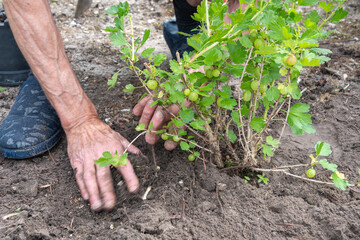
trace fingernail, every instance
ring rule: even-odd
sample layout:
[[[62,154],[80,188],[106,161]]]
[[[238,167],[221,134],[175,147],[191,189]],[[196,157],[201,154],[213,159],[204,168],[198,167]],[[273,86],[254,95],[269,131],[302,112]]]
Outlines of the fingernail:
[[[108,210],[112,209],[114,207],[115,203],[113,200],[109,200],[104,203],[104,208]]]
[[[87,201],[89,198],[88,194],[84,194],[83,197],[83,199]]]
[[[128,187],[129,192],[133,193],[136,192],[137,192],[138,188],[138,186],[136,185],[132,185]]]
[[[92,209],[95,210],[99,210],[100,209],[102,205],[101,201],[95,201],[91,206]]]
[[[157,118],[157,119],[162,121],[164,118],[164,113],[163,115],[162,111],[158,110],[158,112],[157,110],[155,114],[155,118]]]

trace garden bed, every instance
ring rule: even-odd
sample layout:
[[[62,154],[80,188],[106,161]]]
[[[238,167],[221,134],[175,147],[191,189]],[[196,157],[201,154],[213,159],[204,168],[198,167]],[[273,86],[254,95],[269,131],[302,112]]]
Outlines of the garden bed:
[[[148,158],[130,157],[141,183],[141,188],[138,195],[128,195],[119,173],[112,171],[118,197],[118,203],[114,210],[109,212],[95,213],[90,210],[88,203],[82,200],[66,152],[66,141],[65,136],[58,145],[48,153],[36,158],[20,161],[0,159],[0,217],[9,216],[6,220],[0,218],[0,239],[247,239],[357,239],[360,235],[360,189],[341,191],[331,186],[311,183],[277,173],[268,173],[269,184],[258,184],[256,176],[247,183],[238,176],[238,169],[220,170],[211,164],[200,161],[190,163],[185,152],[178,149],[171,152],[165,151],[160,141],[155,147],[156,162],[160,169],[155,176],[151,147],[142,139],[135,143]],[[345,4],[350,16],[335,26],[339,30],[321,45],[332,50],[331,61],[324,65],[307,71],[302,77],[301,87],[304,92],[304,100],[310,107],[316,134],[295,136],[287,128],[279,149],[270,165],[263,164],[262,168],[307,163],[317,141],[321,140],[331,144],[333,151],[330,160],[338,165],[352,183],[356,182],[359,166],[360,136],[360,2],[352,0]],[[107,34],[100,31],[112,20],[103,11],[118,1],[93,1],[93,8],[77,21],[73,19],[75,1],[51,1],[52,10],[63,37],[66,50],[73,67],[85,90],[96,106],[102,119],[128,139],[136,137],[134,127],[139,124],[130,111],[144,92],[123,93],[122,88],[129,83],[138,84],[136,79],[130,71],[121,71],[117,87],[108,91],[106,81],[116,71],[126,64],[119,59],[118,49],[109,45]],[[172,16],[172,3],[166,0],[147,1],[129,1],[139,30],[151,28],[152,34],[148,44],[159,46],[158,50],[171,57],[162,36],[162,21]],[[0,93],[0,121],[6,116],[16,96],[17,88],[12,88]],[[318,172],[317,179],[329,182],[326,172]],[[149,186],[153,186],[147,198],[144,202],[141,197]],[[305,169],[297,169],[292,172],[305,177]],[[271,131],[281,131],[274,126]]]

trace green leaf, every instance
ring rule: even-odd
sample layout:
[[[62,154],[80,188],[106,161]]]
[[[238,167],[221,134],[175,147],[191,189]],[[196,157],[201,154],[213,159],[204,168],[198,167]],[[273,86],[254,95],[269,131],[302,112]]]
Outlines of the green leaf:
[[[183,126],[184,124],[182,121],[175,118],[172,118],[171,122],[177,127],[179,128]]]
[[[269,88],[266,92],[266,96],[269,101],[278,100],[281,94],[278,88],[273,86]]]
[[[231,143],[234,143],[237,139],[237,137],[233,130],[229,130],[228,133],[228,138]]]
[[[121,155],[113,165],[116,167],[121,166],[119,165],[123,166],[127,165],[128,162],[127,157],[128,157],[128,153],[125,153]]]
[[[211,106],[214,102],[214,96],[209,96],[211,97],[203,97],[200,102],[201,107],[202,106],[207,107]]]
[[[306,104],[300,103],[295,103],[290,109],[290,110],[287,122],[289,125],[293,133],[300,135],[304,132],[310,133],[314,133],[315,131],[314,127],[310,124],[312,124],[311,115],[306,113],[309,111],[310,106]]]
[[[236,64],[240,64],[245,63],[247,54],[247,51],[241,46],[239,41],[238,41],[234,44],[228,43],[227,46],[230,54],[232,58],[232,61]]]
[[[335,186],[340,189],[344,191],[345,191],[348,186],[350,186],[350,184],[341,176],[342,174],[337,171],[335,172],[331,175],[331,177],[333,181]]]
[[[250,39],[249,39],[247,35],[245,35],[239,40],[241,44],[242,45],[246,48],[250,48],[252,47],[252,43]]]
[[[263,118],[261,117],[255,117],[251,120],[250,124],[252,129],[258,132],[261,132],[266,125],[266,124]]]
[[[117,73],[113,74],[112,78],[108,80],[107,85],[110,87],[107,89],[113,88],[115,85],[117,81],[119,72],[115,72]]]
[[[336,172],[337,170],[338,165],[337,167],[337,165],[333,163],[330,163],[326,160],[328,159],[323,159],[319,161],[319,162],[325,170],[326,169],[327,169],[333,172]]]
[[[231,112],[231,116],[233,120],[237,125],[239,127],[241,126],[239,114],[239,113],[238,109],[237,111],[233,111]]]
[[[140,47],[143,46],[149,37],[150,35],[150,29],[145,29],[142,39],[142,41],[140,45]]]
[[[274,153],[272,147],[268,146],[269,145],[262,144],[262,148],[264,156],[265,159],[267,156],[273,157],[274,155]]]
[[[323,1],[319,3],[319,6],[327,13],[329,12],[334,8],[333,3],[334,2],[325,3],[327,2]]]
[[[184,122],[187,123],[188,123],[194,120],[194,113],[191,109],[184,107],[186,108],[181,109],[181,112],[180,110],[179,115]]]
[[[118,28],[110,26],[108,26],[104,29],[102,29],[103,31],[112,32],[117,32],[118,30]]]
[[[159,66],[163,63],[166,58],[166,55],[161,53],[154,56],[154,64],[155,66]]]
[[[184,74],[185,72],[183,65],[181,65],[176,61],[175,60],[171,60],[170,63],[170,67],[174,74]]]
[[[321,63],[320,59],[313,59],[309,60],[308,58],[302,58],[301,60],[300,58],[300,63],[304,66],[319,66]]]
[[[128,84],[124,87],[126,88],[122,90],[125,92],[132,92],[136,89],[135,88],[132,84]]]
[[[344,11],[342,7],[337,10],[335,12],[333,16],[330,20],[330,22],[332,22],[336,23],[343,19],[347,16],[349,12],[348,11]]]
[[[221,60],[222,56],[222,55],[221,51],[216,48],[214,48],[204,53],[205,60],[204,58],[204,63],[207,65],[212,65],[216,63],[217,61]]]
[[[109,37],[112,41],[111,40],[111,44],[115,46],[119,46],[126,45],[127,43],[127,42],[125,38],[123,33],[119,31],[117,32],[110,33]]]
[[[145,130],[145,124],[138,124],[140,125],[136,126],[135,130],[137,131],[141,131]]]
[[[205,126],[205,121],[201,119],[196,119],[196,120],[190,123],[190,126],[197,130],[205,130],[204,124]]]
[[[298,0],[298,4],[301,6],[309,6],[317,4],[319,0]]]
[[[277,139],[273,139],[273,137],[271,136],[267,136],[266,141],[267,144],[273,147],[277,147],[276,146],[278,142],[278,140]]]
[[[5,91],[7,89],[1,88],[0,87],[0,91]]]
[[[148,48],[144,50],[141,54],[142,57],[147,57],[151,55],[155,49],[156,48]]]
[[[264,46],[262,47],[258,50],[254,51],[258,54],[263,55],[273,54],[278,52],[276,48],[271,46]]]
[[[316,155],[319,156],[329,156],[332,152],[330,144],[328,144],[320,141],[318,142],[317,143],[315,147]]]
[[[237,105],[237,101],[235,99],[231,98],[225,98],[221,97],[219,98],[218,98],[217,102],[220,108],[221,107],[229,110],[233,110],[236,105]]]
[[[181,141],[180,144],[181,149],[185,151],[186,151],[190,149],[190,147],[188,143],[184,141]]]

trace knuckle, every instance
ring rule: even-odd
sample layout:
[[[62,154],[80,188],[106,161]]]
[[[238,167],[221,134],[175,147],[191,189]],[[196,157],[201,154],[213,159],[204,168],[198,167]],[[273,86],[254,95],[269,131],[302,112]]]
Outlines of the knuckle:
[[[91,179],[96,177],[94,176],[96,175],[94,170],[87,170],[89,171],[85,171],[83,174],[84,181],[85,180]]]

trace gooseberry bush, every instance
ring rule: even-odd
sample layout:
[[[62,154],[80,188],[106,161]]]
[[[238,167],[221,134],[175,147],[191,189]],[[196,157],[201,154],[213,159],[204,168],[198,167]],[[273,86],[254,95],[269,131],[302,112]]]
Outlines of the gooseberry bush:
[[[139,86],[126,85],[124,92],[131,92],[138,88],[143,88],[154,100],[150,106],[158,105],[166,109],[175,103],[181,109],[162,130],[151,131],[152,124],[146,126],[142,124],[136,127],[136,131],[141,131],[141,135],[152,132],[161,135],[162,140],[172,140],[179,143],[182,150],[189,152],[188,160],[192,161],[207,156],[219,167],[225,167],[221,152],[230,152],[233,165],[257,166],[261,160],[269,161],[278,147],[286,125],[296,134],[311,133],[315,132],[309,112],[309,105],[300,102],[302,94],[300,87],[300,74],[305,67],[315,67],[329,60],[327,56],[331,51],[320,47],[318,42],[326,38],[333,32],[323,29],[329,23],[336,23],[347,16],[348,12],[344,11],[342,7],[346,0],[239,0],[242,7],[230,14],[225,0],[203,0],[193,18],[201,23],[196,34],[189,36],[188,43],[194,50],[169,61],[171,72],[165,71],[159,67],[166,59],[165,54],[154,54],[154,48],[142,49],[150,34],[150,30],[145,30],[141,37],[135,37],[132,16],[127,2],[122,2],[110,8],[107,13],[115,16],[113,25],[103,30],[110,32],[111,44],[120,47],[121,59],[126,60],[129,68],[135,73],[139,80]],[[102,166],[113,164],[126,164],[127,150],[121,157],[117,155],[113,158],[107,153],[95,162]],[[276,121],[282,123],[281,132],[276,136],[269,134],[270,125]],[[119,71],[108,82],[109,88],[115,87]],[[138,66],[139,57],[146,58],[144,67]],[[226,15],[231,21],[230,25],[223,21]],[[301,10],[308,10],[306,14]]]

